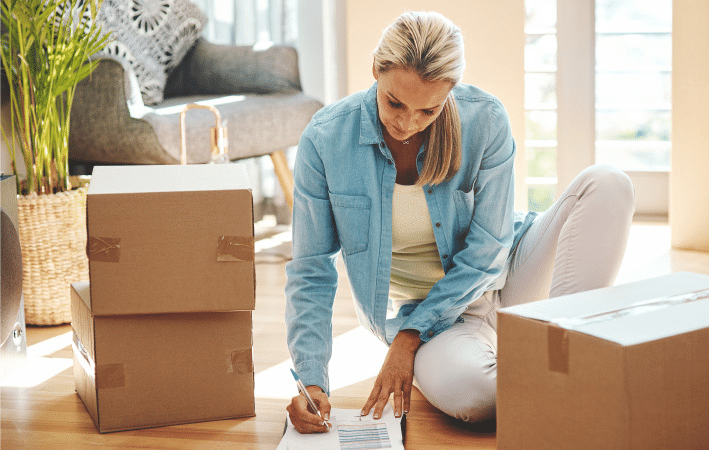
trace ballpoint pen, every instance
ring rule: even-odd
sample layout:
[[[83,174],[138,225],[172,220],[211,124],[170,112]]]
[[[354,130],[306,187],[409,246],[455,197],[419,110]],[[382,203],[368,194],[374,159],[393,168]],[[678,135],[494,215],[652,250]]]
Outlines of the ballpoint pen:
[[[329,423],[325,420],[311,397],[296,372],[292,368],[290,370],[296,382],[297,386],[299,390],[304,396],[307,402],[312,409],[323,421],[323,425],[330,427]]]

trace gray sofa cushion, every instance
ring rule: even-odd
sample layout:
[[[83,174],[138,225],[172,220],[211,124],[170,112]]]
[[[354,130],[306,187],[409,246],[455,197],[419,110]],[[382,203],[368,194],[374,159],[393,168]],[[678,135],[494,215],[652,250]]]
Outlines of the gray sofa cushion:
[[[200,39],[193,48],[185,57],[180,65],[171,72],[164,92],[165,98],[195,95],[206,95],[285,92],[301,91],[297,54],[293,47],[285,46],[274,46],[261,50],[257,50],[250,46],[219,45]]]
[[[252,94],[228,96],[195,96],[174,98],[165,101],[141,118],[152,126],[166,155],[179,161],[181,152],[179,115],[185,104],[195,102],[212,104],[219,110],[228,133],[228,151],[231,160],[247,158],[271,153],[297,144],[301,134],[315,112],[321,107],[320,103],[300,92],[278,93],[258,95]],[[206,163],[210,161],[209,134],[210,128],[215,126],[214,115],[209,111],[201,109],[192,109],[185,115],[186,129],[186,150],[188,163]]]

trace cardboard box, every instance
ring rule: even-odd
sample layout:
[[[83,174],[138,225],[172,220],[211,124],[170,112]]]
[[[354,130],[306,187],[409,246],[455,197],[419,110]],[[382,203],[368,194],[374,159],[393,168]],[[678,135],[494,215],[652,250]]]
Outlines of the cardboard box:
[[[245,310],[253,310],[255,295],[254,258],[253,201],[245,168],[240,164],[200,165],[98,166],[94,169],[87,195],[88,252],[93,314],[98,315],[120,315]]]
[[[516,449],[706,449],[709,444],[709,277],[690,273],[678,273],[639,282],[602,289],[501,309],[498,314],[498,380],[497,443],[500,450]]]
[[[251,311],[117,316],[98,316],[93,313],[88,282],[72,284],[71,302],[74,334],[74,375],[77,391],[99,431],[106,432],[255,415],[254,396],[254,378],[252,356],[252,324]]]

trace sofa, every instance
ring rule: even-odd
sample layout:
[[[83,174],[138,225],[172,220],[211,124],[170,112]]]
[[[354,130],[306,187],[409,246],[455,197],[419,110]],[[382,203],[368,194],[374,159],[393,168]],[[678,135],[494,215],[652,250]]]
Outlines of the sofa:
[[[180,114],[187,104],[211,105],[218,109],[228,136],[228,159],[233,161],[267,155],[271,157],[288,205],[292,208],[293,181],[284,150],[297,144],[301,133],[313,115],[323,104],[303,93],[300,82],[297,51],[292,47],[276,45],[261,50],[253,47],[214,44],[200,37],[168,75],[162,92],[163,98],[159,103],[146,106],[142,100],[133,68],[123,59],[110,55],[101,56],[94,72],[77,86],[72,108],[69,143],[70,173],[89,175],[94,165],[117,164],[179,164],[181,151]],[[209,130],[216,125],[214,116],[209,110],[195,109],[185,114],[186,163],[209,163],[211,158]]]

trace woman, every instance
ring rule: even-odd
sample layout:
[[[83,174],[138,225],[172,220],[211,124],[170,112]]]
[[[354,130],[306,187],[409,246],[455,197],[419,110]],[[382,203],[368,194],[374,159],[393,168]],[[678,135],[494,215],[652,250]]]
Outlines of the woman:
[[[612,168],[594,166],[582,172],[545,214],[513,212],[513,166],[515,147],[506,113],[499,100],[475,87],[460,83],[464,68],[463,43],[459,28],[438,13],[405,13],[386,29],[374,54],[373,74],[376,82],[369,90],[357,93],[319,111],[301,136],[295,167],[295,197],[293,221],[293,260],[287,264],[286,311],[288,342],[294,366],[325,418],[330,412],[327,366],[332,348],[331,324],[333,299],[337,285],[336,254],[342,252],[361,324],[391,346],[362,413],[378,418],[393,393],[395,416],[408,410],[413,380],[426,398],[441,411],[465,421],[480,421],[495,415],[496,362],[496,310],[501,307],[611,285],[621,264],[633,211],[633,190],[627,176]],[[287,408],[295,428],[303,433],[328,431],[327,425],[307,408],[306,400],[299,394]]]

